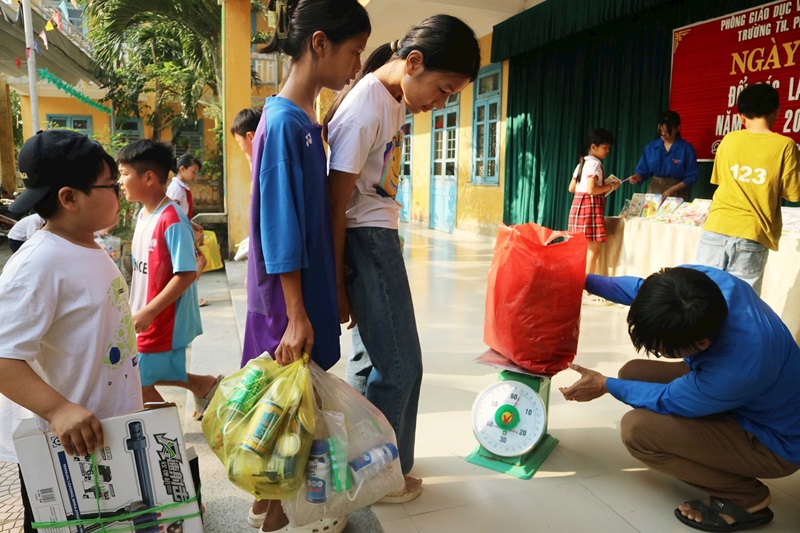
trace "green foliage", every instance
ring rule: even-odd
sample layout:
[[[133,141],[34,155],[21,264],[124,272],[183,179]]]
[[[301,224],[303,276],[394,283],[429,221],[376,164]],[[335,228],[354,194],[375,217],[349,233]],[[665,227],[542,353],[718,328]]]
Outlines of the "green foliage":
[[[222,145],[224,141],[223,137],[225,133],[222,126],[223,122],[222,117],[222,107],[218,104],[215,103],[206,105],[203,109],[203,113],[205,118],[213,121],[214,125],[211,129],[214,135],[214,143],[217,149],[213,150],[206,150],[203,162],[203,173],[209,181],[216,181],[221,184],[224,173],[224,163]]]
[[[23,130],[22,113],[20,96],[16,91],[12,90],[10,94],[12,121],[12,130],[15,152],[18,152],[22,145],[24,140],[23,137]]]
[[[258,30],[253,33],[251,40],[251,44],[266,44],[270,42],[272,38],[273,32],[268,31],[264,31]]]
[[[95,46],[95,57],[100,77],[109,91],[108,96],[114,104],[117,117],[138,117],[143,115],[158,137],[162,130],[169,130],[177,118],[196,119],[196,111],[206,90],[210,90],[214,100],[219,91],[221,76],[221,9],[216,0],[175,0],[167,2],[159,0],[94,0],[85,4],[89,20],[89,36]],[[142,108],[139,99],[142,94],[152,94],[154,103],[152,109]]]

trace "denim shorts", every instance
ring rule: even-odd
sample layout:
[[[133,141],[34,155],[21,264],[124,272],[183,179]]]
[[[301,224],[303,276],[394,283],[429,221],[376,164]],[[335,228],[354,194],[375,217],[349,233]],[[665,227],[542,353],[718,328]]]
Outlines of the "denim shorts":
[[[760,294],[764,271],[768,255],[769,249],[756,241],[724,235],[705,230],[702,230],[695,260],[700,264],[718,268],[734,275],[751,285],[758,294]]]

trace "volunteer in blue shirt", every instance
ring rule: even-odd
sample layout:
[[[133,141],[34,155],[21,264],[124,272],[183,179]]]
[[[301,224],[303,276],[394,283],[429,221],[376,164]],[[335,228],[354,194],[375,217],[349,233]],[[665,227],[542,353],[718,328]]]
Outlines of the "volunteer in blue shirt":
[[[709,494],[708,499],[688,501],[674,510],[678,519],[688,526],[708,531],[722,531],[760,526],[772,520],[769,487],[757,478],[782,478],[800,470],[800,396],[797,387],[800,382],[800,349],[777,314],[744,282],[726,272],[711,267],[688,265],[664,270],[647,278],[587,276],[586,290],[607,300],[631,306],[627,318],[629,335],[636,349],[653,355],[682,361],[633,360],[624,365],[615,379],[576,365],[570,367],[582,375],[573,385],[559,389],[567,400],[590,401],[607,393],[635,408],[624,415],[620,423],[622,440],[632,455],[652,468],[691,484]]]
[[[663,197],[676,196],[689,200],[689,190],[696,181],[698,176],[697,160],[694,148],[680,136],[680,115],[676,112],[669,109],[661,113],[658,125],[658,138],[647,145],[633,175],[628,178],[634,184],[650,179],[647,193],[660,193]]]

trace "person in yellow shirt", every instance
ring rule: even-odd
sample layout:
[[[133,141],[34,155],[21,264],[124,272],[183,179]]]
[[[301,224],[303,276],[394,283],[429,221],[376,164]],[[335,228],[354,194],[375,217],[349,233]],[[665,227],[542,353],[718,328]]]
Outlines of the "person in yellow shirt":
[[[702,231],[696,257],[698,263],[727,271],[750,284],[760,294],[764,270],[769,250],[777,250],[782,228],[781,197],[793,202],[800,201],[800,184],[797,146],[792,139],[771,131],[780,109],[778,91],[767,83],[747,86],[740,94],[737,104],[739,116],[745,129],[728,133],[719,145],[714,162],[711,183],[717,185],[709,213]]]

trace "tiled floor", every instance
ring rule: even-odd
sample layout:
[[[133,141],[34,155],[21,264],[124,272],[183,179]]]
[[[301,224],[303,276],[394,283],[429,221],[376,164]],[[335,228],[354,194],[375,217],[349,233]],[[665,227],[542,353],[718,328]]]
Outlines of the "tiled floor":
[[[554,377],[549,420],[550,432],[561,441],[532,480],[523,481],[469,464],[463,458],[477,446],[471,430],[470,409],[477,394],[497,378],[494,370],[471,361],[485,349],[482,339],[486,277],[492,254],[492,240],[462,233],[455,236],[413,227],[404,227],[406,254],[424,356],[425,370],[418,423],[415,475],[425,478],[425,490],[418,500],[402,505],[374,505],[373,509],[387,533],[489,533],[505,531],[576,533],[588,532],[629,533],[675,533],[692,531],[675,520],[672,509],[679,503],[702,495],[694,489],[646,468],[628,455],[619,439],[618,422],[627,407],[608,396],[585,404],[564,401],[556,388],[572,383],[578,375],[568,370]],[[635,354],[627,337],[623,307],[584,307],[578,363],[610,375]],[[770,482],[776,519],[764,530],[773,533],[797,533],[800,529],[800,473],[785,479]],[[0,482],[3,492],[10,481],[0,469]],[[332,371],[342,377],[345,364],[341,361]],[[343,335],[344,353],[349,351],[349,334]]]
[[[629,456],[619,439],[618,422],[627,407],[609,396],[587,403],[566,402],[557,389],[578,379],[574,371],[565,371],[554,377],[549,412],[550,432],[561,441],[532,480],[523,481],[469,464],[463,458],[477,446],[471,430],[470,410],[477,393],[497,379],[495,370],[471,362],[483,349],[483,313],[486,277],[492,254],[492,240],[471,235],[452,236],[414,227],[404,229],[408,265],[424,356],[425,371],[418,422],[415,475],[425,478],[425,490],[418,500],[400,506],[376,505],[372,507],[387,533],[441,533],[519,531],[660,533],[690,531],[673,517],[673,509],[682,501],[701,496],[694,488],[649,470]],[[583,307],[578,363],[612,376],[625,361],[637,356],[627,337],[624,307]],[[775,518],[767,530],[774,533],[795,533],[800,530],[800,473],[771,483]],[[342,372],[342,363],[334,371]]]
[[[22,522],[23,516],[22,504],[19,491],[19,481],[17,464],[0,463],[0,531],[1,533],[22,531]]]

